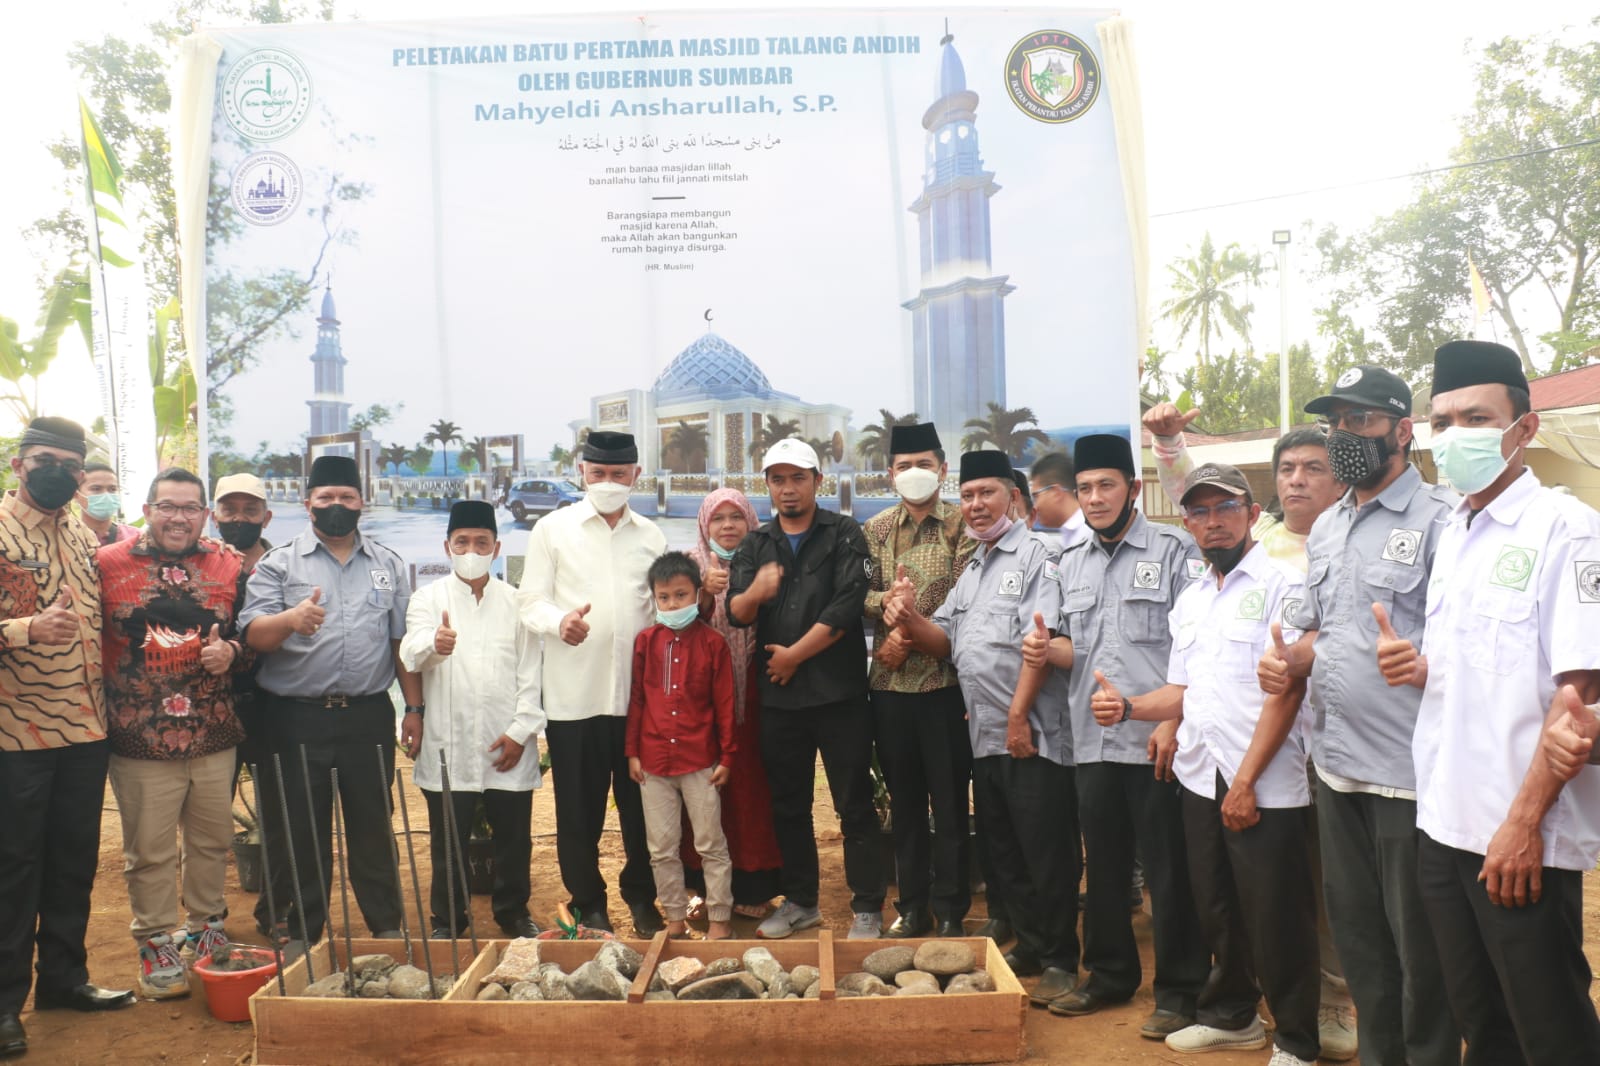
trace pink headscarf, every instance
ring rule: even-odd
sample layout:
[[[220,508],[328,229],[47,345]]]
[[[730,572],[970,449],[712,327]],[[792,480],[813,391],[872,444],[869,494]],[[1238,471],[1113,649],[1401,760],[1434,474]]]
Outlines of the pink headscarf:
[[[738,507],[745,517],[750,531],[755,531],[760,523],[752,505],[742,492],[731,488],[720,488],[707,495],[698,512],[698,544],[687,553],[699,564],[703,575],[711,570],[726,570],[729,566],[710,548],[709,521],[717,510],[730,503]],[[717,595],[710,624],[727,642],[731,653],[735,676],[735,701],[736,721],[744,722],[748,676],[754,645],[754,629],[747,627],[734,627],[728,621],[726,611],[726,591]]]

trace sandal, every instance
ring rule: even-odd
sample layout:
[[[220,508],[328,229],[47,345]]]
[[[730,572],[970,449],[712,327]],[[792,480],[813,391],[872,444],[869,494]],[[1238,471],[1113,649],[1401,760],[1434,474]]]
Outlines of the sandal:
[[[771,915],[773,909],[769,903],[747,904],[741,904],[735,903],[732,909],[735,916],[754,919],[762,920]]]

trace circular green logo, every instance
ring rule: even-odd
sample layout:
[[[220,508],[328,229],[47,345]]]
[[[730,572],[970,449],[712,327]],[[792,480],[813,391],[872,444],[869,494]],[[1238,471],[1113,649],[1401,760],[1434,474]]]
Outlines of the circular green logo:
[[[290,53],[275,47],[253,50],[240,57],[227,71],[220,96],[224,116],[231,127],[242,136],[252,141],[273,141],[292,133],[308,114],[311,95],[311,80],[303,64]]]
[[[1520,588],[1526,583],[1532,571],[1533,561],[1529,554],[1521,549],[1512,548],[1504,551],[1497,561],[1495,568],[1495,583],[1507,586]]]

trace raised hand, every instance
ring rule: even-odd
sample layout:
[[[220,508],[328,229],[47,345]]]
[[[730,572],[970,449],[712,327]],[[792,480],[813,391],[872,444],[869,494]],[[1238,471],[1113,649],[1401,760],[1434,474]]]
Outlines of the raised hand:
[[[567,644],[571,646],[577,646],[582,644],[589,634],[590,629],[589,624],[583,620],[592,608],[592,604],[587,603],[569,613],[562,619],[559,628],[559,637]]]
[[[1149,409],[1142,417],[1142,424],[1153,436],[1170,437],[1180,435],[1200,415],[1201,407],[1193,407],[1186,413],[1180,412],[1172,402],[1162,402]]]
[[[1270,695],[1282,694],[1289,687],[1288,649],[1283,637],[1282,629],[1279,623],[1275,622],[1270,625],[1271,643],[1258,664],[1258,683],[1263,692]]]
[[[213,624],[200,653],[200,661],[203,669],[212,674],[217,675],[225,673],[231,668],[236,653],[232,643],[221,639],[219,625]]]
[[[729,573],[726,569],[718,568],[710,568],[702,577],[702,590],[714,597],[726,591],[729,581]]]
[[[1379,629],[1379,638],[1376,651],[1379,669],[1388,684],[1392,687],[1417,684],[1423,665],[1422,659],[1412,642],[1400,637],[1393,628],[1383,604],[1374,602],[1371,609]]]
[[[915,588],[904,566],[897,566],[896,578],[885,596],[884,603],[884,621],[887,626],[893,627],[901,625],[915,613]]]
[[[1123,720],[1125,709],[1123,696],[1118,688],[1109,681],[1101,671],[1097,670],[1093,673],[1098,686],[1091,698],[1091,710],[1098,724],[1104,727],[1114,726]]]
[[[448,611],[443,611],[441,618],[441,623],[435,632],[434,645],[434,650],[437,655],[446,656],[452,654],[456,641],[457,633],[450,625]]]
[[[884,668],[891,671],[898,670],[905,662],[909,655],[910,645],[902,630],[886,627],[875,642],[874,657]]]
[[[56,599],[43,611],[35,615],[28,626],[29,643],[47,645],[68,645],[78,639],[80,631],[80,619],[73,609],[74,595],[70,586],[63,585]]]
[[[1031,668],[1040,668],[1046,665],[1050,638],[1049,632],[1045,625],[1042,614],[1035,612],[1034,617],[1034,628],[1024,636],[1022,644],[1022,656],[1025,665]]]
[[[765,603],[775,598],[780,590],[784,570],[781,564],[774,562],[768,562],[760,567],[747,591],[747,595],[753,595],[758,603]]]
[[[322,593],[320,586],[315,586],[307,597],[291,608],[291,627],[293,631],[305,636],[314,635],[325,621],[326,610],[319,605]]]
[[[1563,685],[1558,690],[1552,704],[1552,713],[1562,715],[1543,732],[1541,750],[1551,771],[1563,782],[1571,780],[1589,763],[1593,755],[1596,740],[1600,738],[1600,717],[1593,708],[1584,705],[1574,685]]]

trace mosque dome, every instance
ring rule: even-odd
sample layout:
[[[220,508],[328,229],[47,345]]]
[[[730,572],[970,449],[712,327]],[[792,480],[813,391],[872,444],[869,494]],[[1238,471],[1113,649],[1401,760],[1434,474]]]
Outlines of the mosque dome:
[[[325,290],[321,305],[321,312],[319,316],[319,320],[337,321],[336,308],[331,292],[331,284]]]
[[[718,335],[708,332],[686,347],[662,372],[653,386],[658,402],[684,396],[700,396],[721,399],[749,396],[767,397],[773,390],[766,376],[752,360]]]
[[[967,90],[963,63],[953,46],[953,38],[947,35],[942,43],[939,77],[938,94],[941,99]]]

